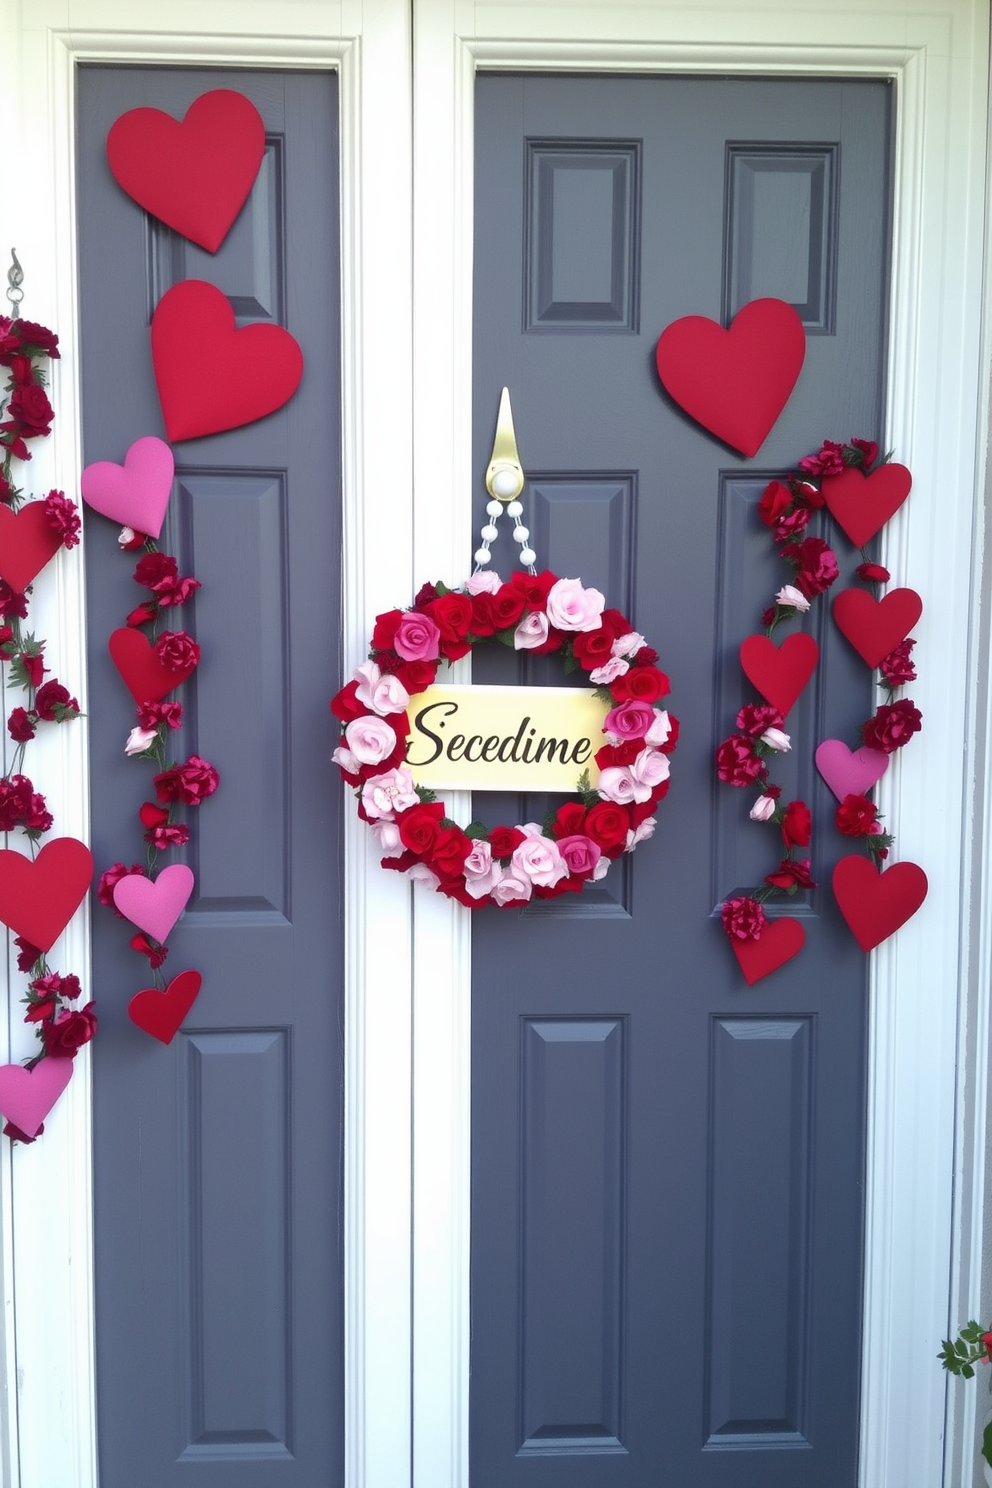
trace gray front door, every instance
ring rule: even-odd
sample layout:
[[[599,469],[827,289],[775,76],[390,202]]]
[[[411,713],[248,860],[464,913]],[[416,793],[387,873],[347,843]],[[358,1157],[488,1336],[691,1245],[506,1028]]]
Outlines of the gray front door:
[[[811,623],[822,647],[819,672],[788,720],[795,749],[775,770],[787,793],[814,806],[813,872],[821,887],[787,906],[806,925],[806,951],[749,990],[721,931],[717,908],[729,894],[760,883],[781,855],[774,831],[748,822],[746,793],[714,785],[713,750],[750,694],[736,652],[789,573],[754,512],[764,485],[826,439],[881,438],[889,185],[890,89],[877,81],[491,76],[477,81],[474,469],[486,469],[500,385],[510,385],[539,565],[599,587],[659,652],[683,731],[656,835],[594,892],[473,918],[472,1488],[855,1488],[858,1426],[865,1115],[866,967],[829,894],[831,864],[845,851],[812,764],[815,745],[828,735],[848,739],[873,708],[867,671],[836,635],[822,600]],[[652,353],[661,329],[686,313],[726,320],[745,302],[768,294],[795,304],[808,329],[807,361],[795,394],[755,461],[741,459],[693,424],[659,390]],[[845,580],[859,560],[840,534],[835,542]],[[516,665],[509,652],[486,662],[494,681]]]
[[[178,279],[207,279],[231,298],[239,322],[286,325],[301,343],[306,367],[300,391],[282,410],[246,428],[176,445],[176,484],[160,546],[203,583],[193,603],[171,615],[197,637],[203,661],[185,690],[186,722],[174,758],[200,753],[221,772],[220,790],[189,816],[196,892],[170,941],[167,975],[191,966],[203,973],[203,991],[173,1043],[164,1048],[129,1022],[127,1001],[149,982],[147,963],[127,947],[131,927],[93,903],[94,989],[101,1021],[94,1062],[97,1330],[100,1475],[101,1488],[332,1488],[342,1477],[341,1279],[341,959],[340,792],[328,766],[333,730],[325,702],[339,673],[340,488],[338,311],[337,84],[330,73],[84,67],[79,78],[78,181],[85,462],[121,459],[132,440],[164,433],[149,354],[149,319],[157,300]],[[265,159],[249,200],[215,257],[146,217],[110,178],[104,150],[108,129],[124,110],[149,104],[180,118],[197,95],[216,87],[239,89],[256,103],[266,127]],[[144,858],[138,809],[152,794],[149,766],[123,757],[135,709],[107,655],[107,638],[142,597],[111,523],[88,513],[86,534],[93,847],[99,869]]]

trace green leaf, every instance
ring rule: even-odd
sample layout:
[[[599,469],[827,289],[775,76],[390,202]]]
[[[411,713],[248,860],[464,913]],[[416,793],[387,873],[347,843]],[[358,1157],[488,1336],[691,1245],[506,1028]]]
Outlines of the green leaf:
[[[415,784],[414,788],[419,799],[422,803],[429,804],[437,800],[436,793],[422,786]]]
[[[964,1363],[961,1368],[961,1373],[962,1377],[969,1379],[974,1377],[974,1370],[970,1363]]]
[[[614,702],[612,692],[608,686],[605,685],[594,688],[594,695],[600,700],[608,703],[612,706]]]
[[[452,819],[443,816],[440,823],[441,828],[449,828],[457,827],[457,823]]]
[[[489,829],[482,821],[473,821],[464,829],[467,836],[474,840],[488,840],[489,836]]]
[[[570,674],[579,669],[580,663],[574,655],[568,655],[564,658],[563,665],[563,671],[566,675]]]
[[[510,649],[514,649],[514,645],[515,627],[511,627],[503,630],[497,630],[494,634],[494,639]]]
[[[438,597],[443,597],[452,591],[447,586],[439,580],[435,582],[434,586]]]
[[[981,1454],[987,1463],[992,1467],[992,1420],[986,1426],[983,1433],[982,1442]]]

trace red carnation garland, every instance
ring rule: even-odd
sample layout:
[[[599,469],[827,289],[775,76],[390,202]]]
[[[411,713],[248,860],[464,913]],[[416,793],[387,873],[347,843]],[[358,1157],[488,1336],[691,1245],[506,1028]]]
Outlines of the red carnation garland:
[[[670,755],[678,742],[679,722],[658,706],[669,692],[669,680],[657,667],[658,654],[618,611],[606,608],[602,594],[547,570],[540,574],[517,572],[504,585],[494,573],[476,573],[463,589],[450,590],[441,583],[423,585],[409,610],[392,610],[376,617],[369,658],[329,704],[343,726],[343,740],[333,756],[358,799],[358,814],[369,824],[383,850],[382,867],[396,869],[473,909],[488,904],[519,907],[533,898],[552,898],[602,879],[611,862],[654,834],[654,809],[668,792]],[[538,824],[458,827],[431,791],[416,785],[406,765],[409,700],[433,684],[442,659],[452,662],[489,640],[536,654],[558,653],[566,673],[585,670],[601,698],[611,704],[604,726],[604,745],[594,757],[601,772],[597,789],[590,786],[587,771],[577,784],[577,795]]]
[[[27,705],[13,708],[7,720],[8,733],[17,746],[7,771],[0,780],[0,829],[5,835],[19,829],[29,842],[31,859],[36,859],[39,841],[54,826],[46,801],[22,770],[27,746],[42,723],[62,724],[79,717],[79,703],[54,676],[45,682],[45,642],[22,630],[21,622],[28,617],[29,582],[21,593],[0,578],[0,661],[7,663],[6,684],[27,692]],[[0,364],[9,372],[0,400],[0,410],[6,415],[0,423],[0,502],[14,513],[24,506],[24,490],[13,482],[12,462],[32,459],[26,440],[48,436],[55,416],[47,395],[42,360],[59,358],[57,335],[38,323],[0,316]],[[45,953],[21,936],[16,936],[18,970],[29,976],[24,1023],[34,1025],[41,1051],[24,1064],[29,1071],[46,1058],[71,1059],[93,1037],[98,1025],[92,1000],[80,1008],[81,984],[76,974],[52,971]],[[76,507],[61,491],[52,490],[40,503],[51,537],[37,557],[47,562],[43,552],[78,546],[81,521]],[[13,1141],[32,1143],[44,1130],[44,1123],[28,1134],[8,1120],[2,1133]]]
[[[840,577],[835,553],[823,539],[804,536],[812,511],[825,507],[862,552],[855,575],[873,588],[889,581],[889,571],[871,560],[865,546],[906,497],[911,481],[904,467],[890,465],[888,455],[879,461],[876,443],[855,438],[843,445],[827,441],[783,480],[769,482],[759,502],[759,515],[794,570],[795,582],[779,591],[774,604],[762,613],[767,638],[784,619],[807,611],[814,600]],[[811,845],[811,812],[801,800],[780,805],[780,789],[771,783],[768,765],[775,753],[792,747],[784,728],[785,714],[770,706],[746,704],[737,715],[737,731],[717,747],[718,778],[734,786],[756,785],[761,795],[750,811],[751,819],[780,826],[787,853],[761,886],[723,903],[722,923],[747,980],[753,983],[800,951],[805,937],[802,927],[795,919],[776,919],[778,947],[758,947],[770,924],[762,906],[774,894],[793,896],[800,887],[814,887],[810,859],[797,857],[797,851]],[[891,755],[921,728],[921,715],[911,700],[892,701],[896,690],[917,676],[910,656],[915,642],[904,636],[878,663],[887,700],[861,728],[862,748]],[[876,806],[865,790],[843,796],[834,817],[838,831],[861,841],[876,868],[887,858],[894,839],[883,830]],[[899,911],[892,912],[882,935],[855,923],[844,888],[852,859],[844,859],[834,872],[834,890],[842,913],[865,950],[898,927],[893,921],[906,908],[901,924],[918,906],[925,891],[925,876],[913,864],[898,865],[900,874],[915,875]],[[882,471],[886,489],[873,505],[865,499],[866,481]],[[910,590],[895,593],[913,598],[908,611],[917,615],[922,607]],[[747,648],[759,638],[753,637],[741,649],[747,667]],[[863,646],[859,632],[855,629],[853,643]],[[858,868],[859,887],[863,891],[863,870]],[[815,641],[806,642],[815,656]]]

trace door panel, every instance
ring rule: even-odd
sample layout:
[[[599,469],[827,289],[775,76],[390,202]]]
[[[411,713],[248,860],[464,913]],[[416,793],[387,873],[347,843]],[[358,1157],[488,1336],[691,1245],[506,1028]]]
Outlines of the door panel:
[[[98,1392],[101,1480],[103,1487],[323,1488],[341,1481],[341,961],[340,796],[328,767],[333,732],[325,701],[339,664],[340,479],[338,301],[337,85],[333,74],[83,67],[79,87],[79,219],[85,460],[118,459],[139,435],[163,434],[149,352],[149,318],[163,291],[182,278],[206,278],[229,295],[240,323],[286,324],[302,344],[306,367],[300,390],[284,409],[243,429],[176,445],[176,483],[161,546],[204,586],[172,622],[193,632],[202,648],[201,665],[184,689],[185,719],[174,757],[200,752],[220,770],[221,789],[189,819],[196,891],[171,939],[167,975],[192,966],[203,972],[204,988],[178,1036],[165,1048],[133,1028],[127,1001],[148,980],[123,923],[99,905],[93,909],[94,976],[102,1019],[94,1070]],[[266,155],[250,199],[215,257],[146,217],[111,181],[103,150],[108,127],[127,108],[150,104],[180,117],[195,97],[212,87],[237,87],[255,101],[266,124]],[[151,793],[149,769],[122,756],[134,709],[106,653],[107,636],[137,602],[132,559],[119,554],[112,526],[87,514],[87,555],[93,844],[98,867],[141,857],[138,807]]]
[[[825,438],[880,437],[887,250],[889,87],[877,82],[481,75],[477,81],[474,469],[486,469],[500,385],[510,387],[539,565],[600,587],[659,651],[683,731],[655,837],[591,893],[473,919],[472,1488],[656,1488],[852,1488],[856,1480],[863,1219],[866,967],[826,887],[842,846],[811,756],[823,737],[849,737],[873,708],[869,676],[830,625],[827,599],[805,623],[821,643],[821,667],[789,719],[794,751],[776,761],[775,780],[814,807],[813,871],[821,886],[782,906],[804,922],[807,949],[788,966],[748,990],[721,931],[718,907],[730,893],[758,884],[780,856],[775,831],[748,822],[751,794],[715,785],[712,752],[751,693],[740,671],[737,648],[788,575],[754,510],[765,484]],[[652,353],[662,327],[690,312],[725,318],[760,294],[794,302],[810,338],[801,381],[756,461],[743,460],[695,426],[659,389]],[[478,678],[509,681],[517,659],[479,653]],[[835,534],[843,584],[860,558]]]

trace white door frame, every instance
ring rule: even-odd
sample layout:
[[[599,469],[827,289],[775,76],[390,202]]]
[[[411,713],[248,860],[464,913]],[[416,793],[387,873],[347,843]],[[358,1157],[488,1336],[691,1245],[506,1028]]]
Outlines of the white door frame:
[[[410,38],[401,0],[0,0],[0,118],[8,159],[28,162],[0,203],[1,243],[16,243],[26,270],[27,312],[59,330],[65,355],[56,372],[57,433],[30,468],[32,487],[79,489],[79,399],[72,131],[75,63],[87,60],[337,67],[341,74],[346,662],[364,655],[370,616],[403,600],[424,577],[462,575],[470,550],[472,80],[476,67],[876,74],[893,77],[899,94],[887,437],[914,471],[915,494],[888,540],[895,570],[924,594],[928,610],[918,649],[925,731],[888,779],[885,804],[903,855],[926,863],[933,885],[925,910],[873,958],[868,1215],[861,1479],[864,1488],[925,1488],[970,1482],[975,1391],[951,1394],[959,1409],[945,1422],[945,1391],[934,1356],[950,1320],[976,1312],[981,1239],[990,899],[982,852],[990,807],[972,783],[982,778],[987,722],[980,668],[980,527],[988,348],[983,326],[987,11],[981,0],[869,1],[855,12],[801,1],[751,14],[748,0],[702,5],[574,5],[565,0],[416,0],[414,41],[419,83],[410,137]],[[346,1484],[361,1488],[467,1488],[468,1300],[468,915],[382,874],[350,813],[346,846]],[[0,1407],[0,1472],[9,1488],[96,1488],[88,1061],[83,1054],[69,1091],[35,1147],[0,1153],[6,1407]],[[63,555],[38,584],[33,614],[67,678],[83,679],[82,581],[78,554]],[[33,757],[61,830],[87,835],[85,731],[77,725],[56,731]],[[26,1052],[16,973],[2,1058]],[[89,932],[82,922],[66,933],[65,964],[85,964]],[[412,231],[416,296],[410,289],[411,154],[419,189]]]
[[[417,579],[462,574],[469,551],[471,368],[473,78],[477,69],[884,76],[896,87],[895,196],[888,360],[887,440],[914,473],[914,496],[888,530],[887,549],[895,573],[924,593],[927,609],[917,649],[924,731],[886,777],[881,803],[903,857],[925,863],[932,887],[924,910],[871,958],[868,1174],[860,1480],[863,1488],[922,1488],[972,1482],[975,1390],[947,1395],[935,1356],[951,1322],[977,1314],[981,1247],[989,963],[986,803],[980,790],[987,733],[979,637],[988,347],[984,322],[988,5],[979,0],[870,1],[855,9],[799,3],[760,9],[749,0],[642,5],[544,0],[419,0],[414,9],[415,545]],[[414,992],[414,1481],[417,1488],[467,1488],[469,1305],[469,978],[467,917],[427,901],[419,907]]]

